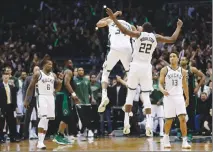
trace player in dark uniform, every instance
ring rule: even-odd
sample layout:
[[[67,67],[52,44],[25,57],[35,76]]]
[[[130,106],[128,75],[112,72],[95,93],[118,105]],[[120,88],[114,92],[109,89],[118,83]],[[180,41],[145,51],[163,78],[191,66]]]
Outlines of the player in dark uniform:
[[[189,130],[194,130],[194,118],[196,114],[197,96],[197,94],[201,86],[205,81],[205,75],[195,67],[190,66],[189,63],[188,59],[186,57],[182,57],[180,63],[181,67],[186,70],[187,70],[188,75],[188,79],[189,97],[189,106],[187,108],[187,112],[189,119],[187,123],[187,126]],[[195,82],[195,76],[201,77],[201,79],[198,85],[196,87]]]
[[[59,144],[68,144],[70,143],[68,139],[64,137],[64,132],[67,127],[68,122],[72,119],[70,114],[71,112],[71,106],[70,97],[69,99],[70,95],[76,104],[77,103],[80,101],[73,90],[73,73],[72,62],[71,60],[67,60],[65,63],[64,72],[64,79],[62,83],[62,87],[60,92],[58,92],[56,97],[56,101],[62,102],[61,106],[58,107],[58,114],[57,114],[60,120],[61,120],[60,123],[59,127],[58,132],[53,141]]]

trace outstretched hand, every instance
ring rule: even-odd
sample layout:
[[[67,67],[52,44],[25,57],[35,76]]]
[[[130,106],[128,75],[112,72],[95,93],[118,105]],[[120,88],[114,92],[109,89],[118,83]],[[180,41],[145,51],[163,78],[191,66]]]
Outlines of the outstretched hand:
[[[109,16],[112,20],[113,19],[116,18],[113,13],[113,12],[110,8],[106,8],[106,12]]]

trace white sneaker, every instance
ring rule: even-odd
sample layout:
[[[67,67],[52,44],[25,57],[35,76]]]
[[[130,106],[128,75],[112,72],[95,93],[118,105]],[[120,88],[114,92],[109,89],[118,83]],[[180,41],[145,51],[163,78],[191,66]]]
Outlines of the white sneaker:
[[[126,124],[124,125],[123,134],[129,134],[130,132],[130,125],[128,124]]]
[[[190,144],[186,141],[183,141],[182,144],[182,149],[191,149],[191,145],[188,145]]]
[[[109,98],[108,97],[104,97],[104,99],[103,97],[101,103],[98,108],[98,112],[100,113],[105,111],[106,107],[107,106],[109,102]]]
[[[164,137],[164,133],[160,133],[160,135],[159,133],[160,137]]]
[[[90,130],[88,132],[88,137],[94,137],[94,133]]]
[[[153,137],[153,132],[151,128],[147,126],[146,127],[146,136],[149,137]]]
[[[169,136],[168,135],[164,135],[163,140],[164,149],[165,148],[171,148],[170,139],[169,141]]]
[[[37,147],[39,149],[46,149],[46,147],[43,142],[38,142]]]
[[[35,139],[34,138],[34,134],[31,130],[29,136],[30,141],[31,140]]]
[[[38,137],[34,131],[33,134],[34,139],[38,139]]]

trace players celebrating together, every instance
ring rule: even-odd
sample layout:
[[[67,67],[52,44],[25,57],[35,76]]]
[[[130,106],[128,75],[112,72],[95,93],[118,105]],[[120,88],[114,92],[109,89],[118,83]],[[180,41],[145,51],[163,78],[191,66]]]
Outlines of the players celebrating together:
[[[83,66],[75,69],[72,60],[65,60],[63,67],[55,66],[53,61],[49,55],[45,55],[41,62],[37,61],[32,67],[32,75],[27,77],[27,72],[22,72],[17,84],[11,74],[8,70],[3,71],[2,83],[0,83],[0,94],[4,102],[0,102],[0,143],[5,143],[5,138],[3,134],[8,126],[10,134],[11,142],[18,142],[19,140],[15,133],[15,128],[12,124],[17,120],[17,132],[19,136],[23,132],[23,138],[38,139],[37,146],[38,149],[45,149],[49,146],[44,141],[49,132],[55,133],[51,140],[55,143],[62,145],[72,144],[75,139],[79,136],[82,142],[88,140],[91,144],[94,137],[98,136],[99,126],[101,126],[101,131],[100,136],[104,134],[105,118],[107,119],[108,131],[109,136],[115,135],[117,130],[113,132],[111,120],[111,109],[120,111],[118,115],[122,114],[123,123],[122,127],[124,135],[131,134],[135,131],[140,134],[142,129],[148,140],[157,134],[158,120],[159,122],[159,137],[164,148],[171,148],[170,140],[171,138],[170,134],[175,119],[179,120],[182,143],[181,149],[191,149],[188,139],[189,131],[200,127],[200,118],[203,117],[206,131],[210,132],[211,119],[200,115],[196,116],[197,98],[197,93],[201,94],[200,108],[204,109],[210,105],[205,104],[207,94],[212,90],[212,82],[210,81],[209,88],[204,88],[205,78],[204,73],[195,68],[193,64],[189,64],[189,58],[185,47],[180,56],[178,51],[173,50],[163,52],[168,54],[168,63],[164,60],[162,66],[153,70],[153,60],[163,61],[159,59],[154,58],[158,46],[162,44],[172,44],[176,42],[182,29],[183,23],[179,18],[177,21],[176,28],[171,36],[165,36],[155,33],[154,28],[150,22],[146,22],[141,25],[133,25],[124,20],[121,10],[114,13],[111,9],[104,6],[105,11],[108,16],[99,20],[96,24],[96,30],[103,28],[108,27],[108,50],[105,61],[101,65],[102,70],[97,77],[94,71],[87,75],[85,75]],[[114,68],[120,60],[124,70],[124,77],[118,76],[111,82],[110,77]],[[139,122],[137,113],[144,115],[144,119]],[[53,26],[56,33],[60,30],[54,22]],[[25,123],[23,131],[20,129],[22,125],[22,118],[24,118]],[[200,78],[199,83],[195,84],[196,77]],[[80,21],[77,19],[73,23],[77,25]],[[56,47],[60,36],[55,41]],[[197,52],[193,52],[194,59]],[[196,117],[197,119],[197,123],[193,122]],[[102,119],[99,123],[99,115]],[[12,83],[8,83],[13,79]],[[117,118],[112,117],[117,121]],[[72,136],[72,139],[67,136]]]

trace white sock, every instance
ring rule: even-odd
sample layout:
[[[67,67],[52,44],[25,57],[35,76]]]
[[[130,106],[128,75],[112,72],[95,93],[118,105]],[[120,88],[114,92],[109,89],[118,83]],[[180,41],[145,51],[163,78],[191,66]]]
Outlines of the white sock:
[[[152,119],[151,114],[146,114],[147,122],[146,127],[148,127],[152,128],[153,124],[153,117]]]
[[[125,111],[124,122],[124,126],[129,124],[129,113],[126,113]]]
[[[44,139],[44,137],[45,137],[43,133],[38,133],[38,139],[40,143],[43,143]]]
[[[164,126],[164,122],[163,118],[159,118],[160,131],[160,133],[163,133]]]
[[[107,96],[107,89],[102,89],[102,98],[108,97]]]
[[[35,127],[32,127],[31,131],[32,129],[32,133],[33,131],[36,135],[36,131]]]
[[[16,125],[17,133],[21,132],[20,131],[20,125]]]

